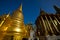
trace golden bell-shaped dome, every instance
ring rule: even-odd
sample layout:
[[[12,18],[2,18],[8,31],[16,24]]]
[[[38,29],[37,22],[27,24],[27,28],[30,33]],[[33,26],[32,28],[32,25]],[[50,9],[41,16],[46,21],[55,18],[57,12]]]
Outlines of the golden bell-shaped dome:
[[[24,22],[22,11],[22,5],[15,11],[14,11],[12,16],[11,17],[12,23],[11,28],[10,26],[7,30],[8,33],[12,32],[10,33],[13,34],[15,37],[16,39],[16,35],[19,35],[20,39],[18,40],[22,40],[23,37],[26,36],[26,32]]]
[[[27,31],[25,29],[24,20],[22,12],[22,4],[18,9],[14,11],[10,19],[11,19],[11,23],[7,29],[4,37],[3,40],[12,40],[10,39],[15,40],[22,40],[22,38],[26,37],[26,35]]]
[[[14,29],[18,29],[20,32],[21,28],[23,31],[24,27],[24,23],[22,11],[22,6],[21,4],[20,9],[15,10],[12,15],[11,18],[12,23],[11,27],[6,31],[17,31]]]

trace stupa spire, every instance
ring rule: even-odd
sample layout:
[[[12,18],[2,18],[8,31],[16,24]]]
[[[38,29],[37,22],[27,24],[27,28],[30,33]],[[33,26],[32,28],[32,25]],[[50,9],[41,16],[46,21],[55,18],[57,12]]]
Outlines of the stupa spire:
[[[20,11],[22,11],[22,2],[19,8]]]
[[[22,40],[22,38],[24,38],[27,34],[26,35],[27,32],[25,28],[23,15],[22,10],[22,3],[21,5],[18,9],[14,11],[11,17],[11,22],[12,22],[8,29],[7,30],[7,34],[9,34],[8,37],[9,35],[13,36],[14,37],[13,40],[16,40],[14,39],[18,40]],[[13,34],[14,35],[12,35],[12,34]],[[6,37],[6,36],[5,35],[5,37]]]

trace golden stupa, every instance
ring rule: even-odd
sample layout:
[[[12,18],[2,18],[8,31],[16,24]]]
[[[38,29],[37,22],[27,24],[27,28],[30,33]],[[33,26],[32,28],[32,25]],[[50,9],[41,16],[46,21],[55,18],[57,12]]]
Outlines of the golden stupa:
[[[12,15],[11,14],[11,17],[9,13],[4,20],[2,22],[4,21],[5,22],[1,24],[0,29],[0,40],[23,40],[21,39],[26,37],[26,35],[27,31],[26,31],[24,23],[24,20],[22,12],[22,3],[21,5],[18,9],[14,11]],[[6,20],[5,21],[5,19],[6,19]]]

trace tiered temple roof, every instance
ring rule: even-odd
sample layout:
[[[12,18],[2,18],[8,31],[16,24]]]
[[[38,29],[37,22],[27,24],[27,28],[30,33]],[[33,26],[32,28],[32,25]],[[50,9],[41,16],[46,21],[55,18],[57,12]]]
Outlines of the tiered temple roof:
[[[51,14],[47,13],[43,10],[41,10],[40,14],[37,18],[36,22],[35,23],[37,27],[37,35],[41,36],[52,35],[60,35],[60,8],[59,8],[56,6],[54,6],[55,9],[57,13],[55,14]]]

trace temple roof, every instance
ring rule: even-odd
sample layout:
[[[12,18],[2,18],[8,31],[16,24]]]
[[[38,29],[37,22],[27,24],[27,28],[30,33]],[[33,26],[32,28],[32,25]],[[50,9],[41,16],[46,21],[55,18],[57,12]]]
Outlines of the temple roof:
[[[55,5],[53,6],[56,11],[56,13],[60,14],[60,8]]]

